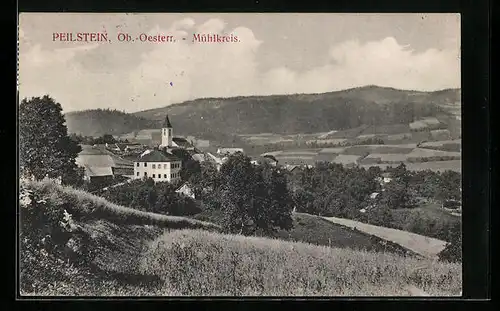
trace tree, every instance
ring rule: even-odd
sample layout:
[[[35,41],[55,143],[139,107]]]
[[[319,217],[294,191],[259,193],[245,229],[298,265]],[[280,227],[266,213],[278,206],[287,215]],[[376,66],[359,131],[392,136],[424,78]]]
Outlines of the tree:
[[[201,174],[201,170],[200,163],[192,158],[192,157],[188,151],[184,149],[176,149],[172,150],[172,154],[180,158],[182,162],[180,174],[183,181],[188,181],[195,182],[199,179]]]
[[[293,206],[291,197],[288,191],[286,177],[281,171],[269,165],[259,166],[252,165],[250,159],[242,154],[236,154],[229,157],[228,161],[222,165],[220,175],[220,186],[216,191],[216,195],[211,195],[209,203],[212,207],[219,208],[222,212],[222,225],[228,232],[248,235],[258,233],[269,234],[278,228],[285,229],[291,228],[292,224],[291,214]]]
[[[21,173],[27,176],[40,180],[47,176],[51,178],[61,177],[63,184],[69,184],[78,180],[78,172],[75,160],[81,149],[77,142],[71,139],[68,135],[67,129],[62,111],[61,105],[47,95],[41,97],[34,97],[29,100],[23,99],[19,107],[19,142],[20,164]]]
[[[262,188],[258,188],[261,193],[262,204],[257,206],[256,215],[254,215],[257,227],[259,227],[265,234],[269,234],[273,232],[278,228],[288,230],[293,227],[292,213],[293,207],[293,201],[287,187],[287,179],[285,174],[280,170],[266,163],[257,167],[257,178],[262,181]],[[262,175],[262,179],[258,178]]]
[[[462,262],[462,241],[461,224],[458,222],[450,226],[451,227],[447,239],[448,243],[443,251],[438,254],[439,260],[443,261],[458,262]]]
[[[402,182],[398,180],[393,180],[385,186],[385,192],[383,193],[381,201],[391,209],[404,208],[408,207],[410,202],[410,196],[408,191],[408,187]]]
[[[461,184],[461,174],[453,171],[447,170],[441,174],[440,178],[439,189],[437,194],[437,198],[443,200],[453,199],[454,200],[461,200],[461,194],[460,190]]]

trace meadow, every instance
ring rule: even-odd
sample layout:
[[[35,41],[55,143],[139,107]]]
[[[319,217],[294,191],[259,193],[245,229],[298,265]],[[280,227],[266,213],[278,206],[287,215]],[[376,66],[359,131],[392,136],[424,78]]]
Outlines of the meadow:
[[[329,221],[346,226],[355,228],[363,232],[374,235],[381,238],[398,244],[418,254],[430,259],[437,259],[437,255],[445,248],[447,242],[433,238],[401,230],[390,228],[377,226],[360,222],[358,221],[348,219],[333,217],[324,217]]]
[[[133,296],[228,295],[278,295],[295,296],[299,295],[326,296],[354,295],[359,296],[402,296],[413,295],[411,288],[423,290],[426,294],[439,296],[459,295],[461,290],[461,265],[434,261],[386,252],[373,245],[371,250],[365,250],[315,245],[269,238],[221,234],[218,226],[208,222],[180,217],[172,217],[137,211],[110,203],[99,197],[67,187],[63,187],[49,181],[39,182],[25,182],[21,183],[21,219],[35,206],[40,213],[34,216],[47,222],[23,223],[23,230],[34,230],[34,226],[58,226],[57,216],[64,209],[80,229],[78,234],[83,234],[87,240],[87,252],[96,254],[91,263],[83,264],[78,256],[73,263],[58,253],[50,254],[36,243],[21,249],[21,295]],[[343,246],[341,239],[331,236],[332,246]],[[314,218],[298,217],[297,222],[307,223]],[[329,231],[333,234],[343,231],[332,227]],[[359,242],[362,233],[352,233]],[[30,261],[31,255],[39,259]],[[299,233],[291,231],[290,236]]]
[[[189,230],[180,230],[164,234],[151,243],[141,260],[140,269],[141,273],[158,275],[163,282],[165,292],[176,292],[182,295],[207,295],[238,296],[242,295],[291,296],[410,296],[408,289],[413,286],[433,296],[459,295],[461,290],[461,265],[437,263],[426,260],[402,257],[386,253],[376,253],[318,246],[302,243],[287,242],[275,239],[220,234]]]

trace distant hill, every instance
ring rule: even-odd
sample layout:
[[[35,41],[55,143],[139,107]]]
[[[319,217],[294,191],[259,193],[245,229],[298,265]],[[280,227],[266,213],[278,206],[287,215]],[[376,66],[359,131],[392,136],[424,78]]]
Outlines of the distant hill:
[[[434,92],[420,92],[373,86],[368,86],[340,91],[318,94],[302,94],[198,99],[168,106],[130,114],[128,125],[119,124],[121,119],[126,119],[125,114],[116,111],[112,112],[100,111],[75,112],[67,115],[69,132],[91,133],[118,133],[122,134],[144,128],[150,128],[163,119],[168,112],[170,117],[177,134],[192,135],[213,139],[217,138],[220,134],[274,133],[285,134],[321,132],[353,128],[363,125],[372,125],[376,126],[409,123],[420,118],[439,115],[450,115],[448,111],[442,108],[443,105],[452,105],[460,101],[460,90],[452,89]]]
[[[78,111],[65,114],[66,122],[69,132],[79,134],[86,136],[101,136],[104,134],[108,134],[117,135],[147,128],[155,128],[159,125],[156,122],[116,110],[106,109],[94,109],[92,110]]]

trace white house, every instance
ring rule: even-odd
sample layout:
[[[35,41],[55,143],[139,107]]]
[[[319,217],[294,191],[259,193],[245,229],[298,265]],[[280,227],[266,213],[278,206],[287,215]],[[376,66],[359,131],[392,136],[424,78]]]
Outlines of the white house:
[[[178,188],[177,188],[175,192],[193,198],[191,199],[195,199],[195,195],[194,191],[189,183],[184,183]]]
[[[151,178],[156,182],[161,182],[165,181],[170,182],[174,182],[180,180],[181,160],[175,156],[167,152],[158,150],[148,150],[139,156],[134,163],[134,179]]]

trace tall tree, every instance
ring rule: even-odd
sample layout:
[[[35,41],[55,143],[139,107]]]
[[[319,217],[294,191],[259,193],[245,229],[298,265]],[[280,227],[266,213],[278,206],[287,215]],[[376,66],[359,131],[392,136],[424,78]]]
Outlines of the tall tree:
[[[19,107],[19,142],[20,164],[21,173],[39,180],[47,176],[51,178],[61,177],[63,184],[70,184],[79,180],[77,167],[75,160],[81,148],[77,143],[68,136],[67,129],[62,111],[61,105],[47,95],[41,97],[34,97],[29,100],[23,99]]]

